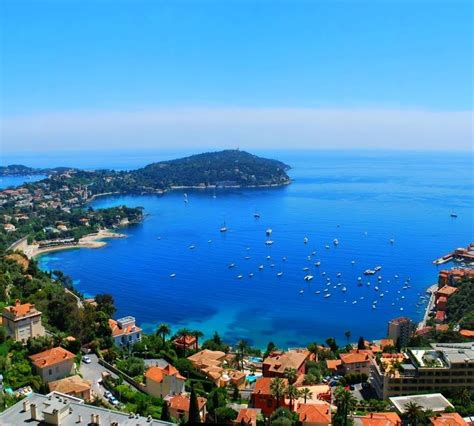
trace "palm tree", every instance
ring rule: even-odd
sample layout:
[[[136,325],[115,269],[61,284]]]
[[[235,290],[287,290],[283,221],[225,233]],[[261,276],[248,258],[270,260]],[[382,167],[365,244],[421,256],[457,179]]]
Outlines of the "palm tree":
[[[277,408],[280,407],[281,398],[286,394],[286,385],[285,381],[281,378],[277,377],[273,379],[272,380],[270,384],[270,391],[272,396],[276,399],[277,403]]]
[[[290,384],[294,384],[296,382],[298,375],[297,370],[294,368],[293,368],[289,367],[291,368],[286,368],[284,372],[285,377],[287,378]]]
[[[302,388],[300,392],[301,392],[301,397],[304,398],[304,402],[306,405],[307,399],[311,399],[313,395],[310,389],[306,387],[304,388]]]
[[[178,331],[176,335],[179,337],[182,337],[183,343],[184,356],[186,357],[187,343],[187,339],[185,338],[191,334],[191,332],[190,330],[186,328],[183,328],[179,330]]]
[[[286,394],[288,397],[290,401],[290,411],[293,411],[294,405],[293,407],[293,402],[299,398],[300,396],[301,395],[299,390],[295,386],[290,384],[287,388],[286,390]]]
[[[170,334],[171,332],[171,330],[168,324],[164,323],[161,323],[158,327],[156,333],[157,334],[161,336],[163,342],[163,346],[165,344],[166,340],[166,336]]]
[[[458,392],[456,396],[459,401],[462,404],[460,405],[466,406],[470,404],[471,402],[471,394],[470,390],[466,387],[465,387]]]
[[[309,354],[313,354],[314,356],[315,361],[318,361],[319,349],[319,347],[317,343],[315,342],[308,344],[307,350],[311,353]]]
[[[236,346],[237,352],[237,358],[238,368],[239,370],[243,370],[244,366],[244,358],[249,348],[249,346],[246,340],[239,340],[239,341]]]
[[[196,339],[196,347],[198,350],[199,346],[199,338],[203,337],[204,335],[201,331],[197,330],[195,330],[191,332],[191,335],[195,337]]]
[[[345,390],[345,389],[341,387],[335,390],[335,404],[337,408],[337,412],[336,416],[340,419],[338,423],[344,426],[348,426],[348,417],[351,411],[355,409],[357,402],[356,398],[352,395],[350,391]]]
[[[423,419],[424,418],[424,414],[422,406],[415,402],[412,401],[405,404],[405,415],[410,425],[416,426],[417,422]]]
[[[351,335],[351,331],[349,330],[348,329],[345,333],[345,336],[347,340],[347,344],[349,344]]]

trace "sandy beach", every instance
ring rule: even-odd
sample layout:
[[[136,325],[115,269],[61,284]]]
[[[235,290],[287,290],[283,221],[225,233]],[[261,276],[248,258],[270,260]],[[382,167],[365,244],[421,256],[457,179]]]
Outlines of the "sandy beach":
[[[33,244],[29,245],[26,240],[26,239],[18,244],[15,249],[22,251],[28,258],[33,258],[39,255],[50,252],[70,249],[85,248],[90,248],[94,249],[103,247],[107,244],[103,239],[116,238],[125,238],[126,235],[106,230],[100,230],[99,232],[90,234],[83,237],[76,244],[66,245],[60,245],[49,247],[40,248],[38,244]]]

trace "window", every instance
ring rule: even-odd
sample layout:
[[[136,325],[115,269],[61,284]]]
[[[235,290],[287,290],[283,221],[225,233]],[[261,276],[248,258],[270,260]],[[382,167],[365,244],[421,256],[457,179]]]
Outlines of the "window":
[[[52,369],[49,369],[48,374],[51,375],[52,375]]]

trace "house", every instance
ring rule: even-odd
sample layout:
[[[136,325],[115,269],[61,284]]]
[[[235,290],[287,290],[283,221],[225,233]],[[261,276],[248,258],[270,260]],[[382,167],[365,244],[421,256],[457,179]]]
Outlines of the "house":
[[[42,313],[36,309],[34,304],[26,303],[22,304],[19,300],[16,300],[15,305],[11,306],[5,307],[2,313],[2,321],[3,325],[6,329],[7,333],[13,340],[24,343],[30,338],[45,336],[45,330],[42,324],[41,317]]]
[[[223,375],[230,372],[230,370],[224,370],[224,365],[227,355],[221,351],[212,351],[208,349],[204,349],[188,357],[188,360],[191,361],[195,368],[200,371],[210,379],[218,386],[225,386],[229,380],[226,376],[223,379]]]
[[[109,325],[112,331],[112,336],[114,340],[115,345],[122,347],[127,347],[132,346],[137,342],[141,341],[141,329],[135,323],[135,318],[131,316],[127,316],[117,320],[109,319]]]
[[[328,369],[331,373],[337,373],[342,367],[342,363],[341,359],[337,359],[335,360],[326,360],[326,365]]]
[[[40,375],[45,383],[61,379],[74,373],[75,369],[74,361],[75,359],[75,355],[61,347],[57,347],[29,356],[29,357],[38,375]]]
[[[174,395],[183,393],[185,389],[185,384],[186,378],[182,376],[176,368],[169,363],[166,367],[162,368],[155,366],[150,367],[145,373],[145,391],[151,395],[159,398],[163,398],[168,395]]]
[[[325,403],[318,404],[297,404],[296,410],[295,410],[299,417],[299,420],[303,426],[326,426],[331,424],[331,409],[329,404]]]
[[[291,350],[286,352],[278,351],[273,352],[264,359],[262,366],[263,377],[285,377],[286,370],[291,368],[296,370],[298,375],[305,373],[305,365],[309,355],[309,351],[295,350]]]
[[[435,292],[435,302],[437,303],[440,298],[442,297],[449,298],[452,294],[456,293],[459,289],[456,287],[445,285]]]
[[[253,408],[261,409],[262,413],[266,416],[268,416],[280,406],[288,408],[288,404],[284,397],[279,401],[272,395],[271,390],[271,383],[274,378],[266,377],[261,377],[256,380],[254,388],[251,395],[251,404]],[[285,385],[289,385],[287,379],[283,379]]]
[[[261,410],[260,409],[252,408],[241,408],[238,413],[238,414],[237,418],[233,421],[236,426],[240,425],[251,426],[257,426],[257,419],[260,414],[261,414]]]
[[[430,421],[432,426],[468,426],[468,423],[457,413],[443,413],[431,418]]]
[[[178,395],[171,398],[168,403],[169,407],[170,415],[175,418],[179,419],[185,422],[188,422],[190,403],[190,398],[184,395]],[[201,421],[204,422],[206,415],[206,405],[207,399],[202,397],[197,397]]]
[[[92,399],[91,382],[86,380],[77,375],[66,377],[66,378],[54,381],[48,383],[48,387],[51,392],[56,392],[68,395],[88,401]]]
[[[185,350],[183,349],[190,350],[198,350],[198,342],[196,337],[192,335],[182,335],[173,340],[173,345],[178,349]]]
[[[370,373],[370,360],[371,358],[368,353],[362,350],[355,350],[348,353],[341,353],[339,356],[341,360],[343,372],[346,374],[355,373],[361,373],[369,375]]]
[[[353,421],[354,426],[401,426],[402,422],[398,414],[394,412],[383,412],[379,413],[373,412],[375,413],[370,413],[364,416],[354,416]]]
[[[7,232],[12,232],[16,230],[16,228],[13,224],[9,223],[5,224],[4,223],[3,229]]]
[[[54,392],[47,395],[33,393],[0,413],[0,425],[9,426],[30,425],[28,426],[53,425],[123,425],[146,426],[173,425],[173,423],[108,409],[85,404],[83,400],[74,397]]]

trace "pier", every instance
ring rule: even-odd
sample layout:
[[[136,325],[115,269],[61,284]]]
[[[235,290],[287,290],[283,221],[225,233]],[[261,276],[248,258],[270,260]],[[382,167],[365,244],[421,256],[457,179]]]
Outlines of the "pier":
[[[474,262],[474,243],[470,243],[466,248],[457,248],[452,252],[437,259],[433,261],[433,264],[440,265],[451,261],[455,259],[458,259],[462,261],[469,262]]]

